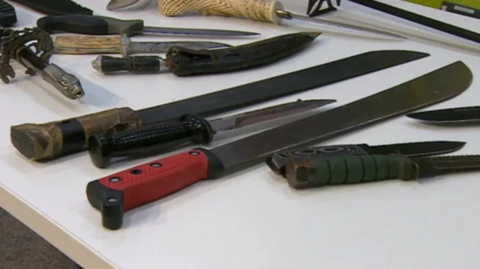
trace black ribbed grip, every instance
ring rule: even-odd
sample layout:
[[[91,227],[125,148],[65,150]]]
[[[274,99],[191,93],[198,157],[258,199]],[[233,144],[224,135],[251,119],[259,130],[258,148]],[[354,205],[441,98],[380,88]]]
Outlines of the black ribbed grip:
[[[162,61],[160,57],[156,56],[128,56],[124,58],[108,56],[99,56],[93,63],[94,68],[98,71],[106,74],[125,71],[135,74],[139,74],[158,73],[162,71]]]
[[[103,168],[108,166],[112,157],[123,157],[144,156],[165,151],[174,148],[187,142],[192,142],[201,144],[210,142],[213,137],[213,131],[209,123],[201,117],[196,115],[184,115],[178,123],[165,123],[148,125],[140,129],[108,137],[103,135],[93,135],[89,140],[88,146],[91,159],[96,167]]]
[[[287,163],[286,170],[287,181],[292,188],[299,189],[313,188],[328,185],[352,184],[395,179],[412,180],[416,179],[417,170],[414,163],[407,157],[403,155],[392,154],[386,155],[340,156],[314,159],[296,162],[294,158],[290,158]]]
[[[0,0],[0,26],[7,27],[12,25],[16,23],[17,21],[16,13],[14,7],[9,4],[5,2]]]

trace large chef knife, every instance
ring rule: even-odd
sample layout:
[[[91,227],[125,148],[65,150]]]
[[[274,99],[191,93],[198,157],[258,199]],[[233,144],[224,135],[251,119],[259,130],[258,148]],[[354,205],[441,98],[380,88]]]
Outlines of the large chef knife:
[[[143,164],[90,182],[86,187],[87,198],[91,205],[101,211],[103,227],[110,229],[119,229],[122,225],[124,212],[157,200],[205,179],[215,179],[249,165],[262,162],[274,153],[301,147],[348,132],[449,99],[465,91],[470,85],[473,78],[471,70],[462,62],[458,61],[412,80],[343,106],[259,133],[212,149],[198,148]]]

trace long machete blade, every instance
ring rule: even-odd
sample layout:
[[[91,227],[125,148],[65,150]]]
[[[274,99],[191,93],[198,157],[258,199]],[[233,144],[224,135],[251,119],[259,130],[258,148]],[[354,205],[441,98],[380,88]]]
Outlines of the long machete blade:
[[[212,149],[210,152],[220,159],[225,169],[232,168],[250,161],[263,160],[275,152],[287,150],[314,142],[318,140],[363,127],[367,125],[434,104],[456,96],[468,88],[473,78],[471,71],[463,62],[459,61],[389,89],[373,95],[334,109],[292,123],[268,130],[259,134]]]
[[[87,196],[91,205],[101,211],[103,226],[108,229],[119,229],[123,222],[123,212],[159,199],[202,180],[217,178],[245,165],[264,161],[266,157],[276,152],[288,150],[356,129],[417,109],[443,101],[459,94],[468,88],[472,80],[473,76],[470,69],[460,61],[389,89],[335,109],[268,130],[209,150],[199,148],[154,161],[90,182],[87,186]]]

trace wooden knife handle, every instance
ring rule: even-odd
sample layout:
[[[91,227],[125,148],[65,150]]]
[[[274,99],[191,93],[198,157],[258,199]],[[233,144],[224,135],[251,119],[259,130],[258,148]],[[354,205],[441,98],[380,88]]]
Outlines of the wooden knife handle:
[[[102,36],[68,35],[59,35],[54,38],[55,54],[121,54],[121,44],[120,46],[121,36]]]
[[[278,9],[283,10],[283,5],[277,1],[251,0],[158,0],[159,10],[160,13],[165,16],[177,16],[188,12],[197,11],[206,16],[212,15],[244,18],[259,21],[271,22],[279,25],[282,19],[276,15],[275,11]]]
[[[111,135],[126,131],[138,129],[142,126],[141,120],[135,111],[127,107],[123,107],[99,112],[78,117],[58,121],[39,124],[28,123],[14,126],[10,129],[11,142],[16,149],[24,156],[29,159],[35,161],[46,161],[66,154],[80,151],[86,149],[89,137],[94,134],[106,134]]]

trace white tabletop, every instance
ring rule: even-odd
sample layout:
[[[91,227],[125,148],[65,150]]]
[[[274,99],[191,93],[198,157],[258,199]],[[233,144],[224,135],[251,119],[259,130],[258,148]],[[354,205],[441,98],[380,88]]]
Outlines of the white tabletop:
[[[249,109],[295,100],[325,98],[339,100],[332,107],[344,104],[399,84],[458,60],[467,64],[475,76],[480,70],[478,58],[463,53],[408,41],[404,42],[382,41],[324,34],[304,51],[279,63],[253,70],[219,75],[179,78],[172,74],[102,76],[91,67],[90,62],[95,56],[53,56],[52,60],[81,79],[87,95],[80,101],[68,101],[39,77],[27,77],[20,66],[12,83],[0,87],[0,110],[3,117],[0,123],[0,168],[3,172],[0,178],[0,205],[86,269],[112,268],[133,269],[167,268],[171,269],[324,268],[335,269],[358,268],[422,269],[479,268],[480,200],[480,181],[476,173],[448,175],[425,183],[394,181],[370,184],[296,191],[262,164],[225,178],[200,183],[176,194],[127,213],[123,228],[114,232],[102,228],[100,213],[87,202],[85,189],[87,182],[153,159],[147,158],[101,170],[93,166],[85,152],[43,164],[30,162],[21,156],[10,143],[9,130],[11,125],[48,122],[124,106],[139,109],[207,93],[324,63],[368,51],[390,49],[403,49],[431,53],[430,57],[375,73],[248,108]],[[367,143],[372,145],[429,140],[452,140],[469,142],[458,154],[480,153],[479,127],[436,127],[420,124],[406,117],[399,117],[329,141],[323,144]],[[142,18],[147,25],[233,29],[260,32],[264,38],[299,30],[291,27],[231,18],[192,16],[177,18],[166,18],[159,15],[156,6],[140,11],[108,12],[105,8],[107,1],[76,0],[99,14],[124,18]],[[479,20],[392,0],[389,3],[474,30],[480,27]],[[460,96],[426,109],[478,105],[480,83],[475,79],[470,88]],[[18,7],[18,28],[33,26],[41,14]],[[285,8],[305,14],[306,1],[284,1]],[[235,44],[248,43],[250,39],[220,40]],[[232,139],[216,140],[213,146],[225,143]],[[342,7],[347,9],[354,4],[342,3]]]

